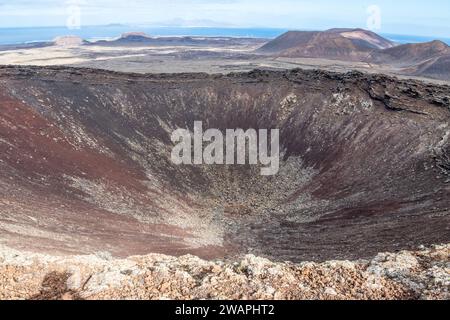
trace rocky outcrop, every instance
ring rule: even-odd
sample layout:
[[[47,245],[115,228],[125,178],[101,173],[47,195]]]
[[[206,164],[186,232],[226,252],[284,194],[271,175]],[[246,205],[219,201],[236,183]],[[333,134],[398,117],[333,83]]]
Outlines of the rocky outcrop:
[[[304,262],[299,264],[285,263],[274,263],[269,260],[249,255],[235,262],[205,261],[193,256],[185,256],[177,258],[159,255],[137,256],[121,260],[112,258],[108,253],[99,253],[90,256],[60,257],[20,252],[0,246],[0,300],[9,299],[222,299],[437,299],[450,300],[449,288],[450,284],[450,245],[423,248],[418,251],[404,251],[397,253],[381,253],[369,261],[332,261],[321,263]]]

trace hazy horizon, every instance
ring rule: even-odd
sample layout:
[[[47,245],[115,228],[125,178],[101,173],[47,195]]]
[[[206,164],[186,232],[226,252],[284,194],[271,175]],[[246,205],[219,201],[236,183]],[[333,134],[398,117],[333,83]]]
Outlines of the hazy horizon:
[[[224,37],[247,38],[256,38],[273,39],[288,31],[296,29],[266,28],[201,27],[171,27],[167,26],[161,27],[153,26],[109,25],[103,26],[84,26],[83,28],[75,30],[70,30],[65,27],[52,26],[48,27],[30,27],[0,28],[0,45],[10,45],[40,42],[50,42],[61,36],[77,36],[87,41],[108,40],[116,39],[125,33],[134,32],[142,32],[148,35],[156,37],[181,37],[185,36],[190,37]],[[411,43],[422,43],[437,40],[443,41],[450,46],[450,38],[425,36],[419,35],[408,35],[379,33],[380,36],[400,44]]]
[[[0,0],[0,28],[21,28],[64,27],[72,14],[79,14],[78,22],[80,28],[91,26],[105,26],[113,24],[121,24],[126,26],[179,27],[250,28],[259,28],[292,30],[324,30],[338,27],[370,29],[375,32],[382,34],[407,35],[441,38],[450,38],[450,2],[443,0],[432,0],[425,3],[417,0],[409,1],[401,0],[394,2],[386,0],[371,1],[349,0],[344,3],[337,3],[325,0],[307,1],[281,0],[276,2],[265,0],[194,0],[190,1],[172,0],[163,1],[159,0],[148,1],[140,0],[119,1],[93,0],[42,0],[38,1],[24,0]]]
[[[19,26],[15,27],[5,26],[6,27],[0,26],[0,30],[5,29],[67,29],[67,35],[75,34],[79,30],[91,28],[112,27],[121,27],[134,28],[132,32],[142,32],[143,29],[147,28],[164,29],[164,28],[171,29],[207,29],[228,30],[226,29],[234,30],[238,29],[245,30],[278,30],[282,32],[293,31],[324,31],[332,29],[363,29],[374,32],[380,35],[421,37],[425,38],[450,39],[450,35],[446,36],[436,36],[411,33],[402,33],[382,32],[360,27],[355,27],[337,26],[325,29],[313,28],[297,28],[265,27],[251,27],[229,26],[218,27],[212,26],[194,26],[172,25],[135,24],[131,23],[109,23],[111,24],[85,25],[78,29],[68,29],[65,25],[31,26]]]

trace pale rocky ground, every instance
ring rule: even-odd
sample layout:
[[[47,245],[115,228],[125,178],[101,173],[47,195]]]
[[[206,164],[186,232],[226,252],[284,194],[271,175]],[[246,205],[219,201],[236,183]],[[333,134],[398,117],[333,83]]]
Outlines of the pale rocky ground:
[[[379,73],[396,76],[400,78],[417,79],[439,84],[446,84],[446,81],[402,75],[401,70],[385,65],[378,65],[361,62],[351,62],[313,58],[301,58],[273,57],[254,54],[259,45],[237,45],[224,47],[204,46],[144,46],[132,47],[122,46],[107,47],[93,45],[89,46],[69,45],[57,45],[49,47],[0,51],[0,65],[66,66],[95,68],[121,72],[148,73],[171,73],[202,72],[212,74],[216,73],[245,72],[257,69],[286,70],[300,68],[307,70],[314,69],[319,69],[336,72],[347,72],[353,70],[369,73]]]
[[[107,253],[85,256],[59,257],[18,251],[0,246],[0,299],[203,299],[441,299],[450,300],[449,288],[450,284],[450,245],[441,245],[428,248],[421,247],[418,251],[404,251],[397,253],[381,253],[369,261],[330,261],[322,263],[275,263],[265,259],[249,255],[236,262],[206,261],[193,256],[172,257],[160,255],[134,256],[127,259],[116,259]]]

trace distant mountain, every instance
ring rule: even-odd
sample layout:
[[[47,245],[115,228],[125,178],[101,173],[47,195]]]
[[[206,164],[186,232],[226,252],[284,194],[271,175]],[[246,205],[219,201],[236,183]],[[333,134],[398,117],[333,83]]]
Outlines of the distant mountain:
[[[228,37],[206,37],[184,36],[153,37],[142,32],[130,32],[121,35],[118,39],[112,40],[103,40],[91,43],[91,45],[102,46],[177,46],[186,46],[225,45],[242,45],[244,44],[259,45],[267,42],[267,39],[240,38]]]
[[[272,54],[281,53],[286,50],[305,45],[310,42],[310,41],[321,32],[310,31],[300,32],[294,31],[290,31],[285,33],[261,47],[258,51],[262,53],[268,53]]]
[[[420,64],[412,74],[413,75],[420,76],[450,81],[450,54],[447,54],[431,61]]]
[[[373,63],[394,64],[401,66],[408,66],[412,64],[423,63],[428,61],[431,59],[435,59],[443,56],[444,55],[450,54],[450,48],[448,45],[441,41],[436,40],[431,42],[411,44],[405,44],[379,51],[374,51],[369,58]]]
[[[296,57],[319,58],[333,59],[355,61],[359,61],[367,58],[370,53],[375,50],[385,49],[395,47],[394,43],[370,31],[359,29],[332,29],[325,31],[291,31],[284,34],[258,49],[258,53],[270,54],[285,57]]]
[[[130,32],[122,34],[118,39],[117,39],[111,42],[122,43],[134,43],[151,42],[152,38],[151,36],[143,32]]]
[[[372,52],[367,61],[372,63],[389,65],[398,68],[402,68],[402,73],[411,75],[420,76],[444,80],[450,80],[450,47],[442,41],[435,40],[430,42],[400,45],[392,48]]]

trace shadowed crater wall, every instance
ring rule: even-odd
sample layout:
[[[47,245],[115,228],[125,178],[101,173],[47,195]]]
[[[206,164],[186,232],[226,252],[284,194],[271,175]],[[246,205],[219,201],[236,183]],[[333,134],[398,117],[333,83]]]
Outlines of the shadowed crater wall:
[[[248,252],[278,260],[355,259],[369,257],[380,251],[403,249],[425,244],[449,242],[450,174],[450,87],[359,73],[338,74],[319,71],[255,72],[229,75],[186,74],[170,75],[141,75],[58,67],[0,67],[0,243],[17,248],[47,252],[80,253],[107,251],[119,256],[152,253],[179,255],[190,253],[206,258],[229,257]],[[282,155],[279,174],[268,177],[260,176],[258,166],[176,166],[169,160],[172,148],[171,133],[178,128],[192,128],[195,120],[203,121],[204,129],[213,128],[279,128]]]

